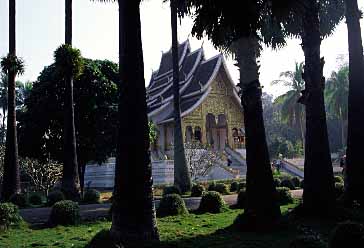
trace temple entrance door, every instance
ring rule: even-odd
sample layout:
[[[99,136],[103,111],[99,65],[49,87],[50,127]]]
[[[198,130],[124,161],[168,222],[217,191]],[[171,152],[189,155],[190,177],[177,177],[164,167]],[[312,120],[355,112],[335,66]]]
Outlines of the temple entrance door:
[[[228,136],[228,132],[227,134],[228,127],[226,118],[225,114],[220,114],[218,117],[217,129],[218,139],[218,145],[217,149],[220,150],[224,150],[226,145],[228,142],[227,138]]]
[[[206,135],[207,145],[211,146],[213,149],[217,149],[218,143],[217,141],[218,137],[216,124],[215,117],[213,114],[209,113],[206,116]]]

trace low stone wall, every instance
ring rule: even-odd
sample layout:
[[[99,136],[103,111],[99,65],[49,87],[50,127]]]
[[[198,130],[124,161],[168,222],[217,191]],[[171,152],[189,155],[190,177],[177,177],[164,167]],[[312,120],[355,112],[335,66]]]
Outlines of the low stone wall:
[[[114,187],[115,174],[115,159],[109,159],[107,162],[100,165],[98,164],[89,164],[86,166],[85,177],[84,182],[86,187],[96,188],[101,189],[110,189]],[[174,180],[174,167],[173,160],[163,160],[159,161],[152,161],[152,173],[153,181],[154,185],[165,184],[173,184]]]

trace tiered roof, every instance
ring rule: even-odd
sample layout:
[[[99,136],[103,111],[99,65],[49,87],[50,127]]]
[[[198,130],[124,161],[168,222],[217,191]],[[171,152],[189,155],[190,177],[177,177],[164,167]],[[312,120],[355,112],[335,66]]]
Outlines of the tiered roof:
[[[180,93],[181,117],[185,116],[198,107],[207,96],[211,89],[210,85],[222,66],[226,70],[229,80],[233,86],[234,94],[238,101],[237,90],[230,77],[226,67],[224,57],[220,54],[207,60],[205,58],[204,53],[202,48],[192,51],[188,40],[179,45],[178,49],[179,55],[180,79]],[[150,83],[147,89],[147,96],[148,116],[152,118],[158,115],[157,123],[165,123],[173,120],[173,80],[172,53],[170,49],[167,53],[163,53],[160,65],[159,70],[153,73],[151,77]]]

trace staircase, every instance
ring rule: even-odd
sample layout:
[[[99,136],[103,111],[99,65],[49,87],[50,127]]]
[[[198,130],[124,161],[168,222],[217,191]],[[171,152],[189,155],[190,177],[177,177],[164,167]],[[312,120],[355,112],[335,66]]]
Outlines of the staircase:
[[[234,150],[229,147],[225,147],[225,150],[224,150],[227,156],[231,161],[231,165],[228,167],[234,170],[238,170],[241,177],[246,175],[247,166],[246,168],[246,161],[240,152]]]

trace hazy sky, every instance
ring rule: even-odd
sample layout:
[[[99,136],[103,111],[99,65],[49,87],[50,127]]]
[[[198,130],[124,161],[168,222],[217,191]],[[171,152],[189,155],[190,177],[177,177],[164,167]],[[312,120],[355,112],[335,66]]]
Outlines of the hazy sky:
[[[64,0],[17,0],[17,54],[25,59],[26,67],[25,75],[19,79],[23,80],[35,80],[44,66],[51,64],[53,60],[53,52],[64,40]],[[73,45],[80,49],[84,57],[96,59],[108,59],[118,62],[118,4],[105,4],[92,2],[88,0],[74,0],[73,9]],[[143,47],[144,51],[145,73],[146,82],[148,84],[152,70],[157,70],[158,68],[162,51],[167,51],[170,47],[171,42],[170,19],[169,6],[160,0],[149,0],[143,2],[141,7]],[[260,59],[261,63],[261,81],[264,86],[264,90],[276,96],[286,91],[285,87],[271,86],[270,81],[278,79],[280,71],[293,70],[295,61],[301,62],[304,58],[300,44],[300,40],[290,40],[285,48],[278,51],[273,51],[269,48],[265,48]],[[332,70],[337,68],[337,57],[341,55],[347,55],[347,32],[345,23],[340,23],[334,35],[323,41],[321,51],[326,61],[324,75],[329,76]],[[0,57],[5,56],[8,51],[8,0],[0,0]],[[179,29],[179,42],[186,40],[192,28],[192,23],[191,19],[184,19]],[[206,57],[212,57],[218,53],[207,39],[203,45]],[[229,69],[236,84],[238,80],[238,72],[232,60],[227,58]],[[190,37],[192,49],[200,48],[203,41]],[[360,7],[364,10],[364,1],[359,0]],[[364,20],[361,24],[363,38],[364,36]]]

